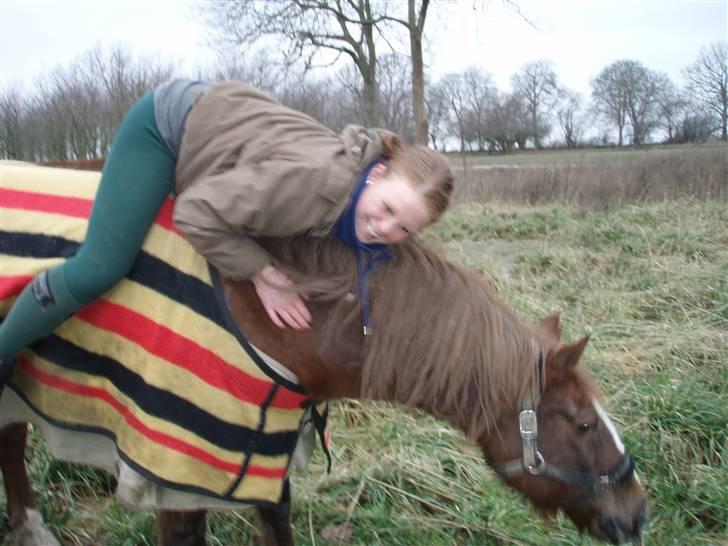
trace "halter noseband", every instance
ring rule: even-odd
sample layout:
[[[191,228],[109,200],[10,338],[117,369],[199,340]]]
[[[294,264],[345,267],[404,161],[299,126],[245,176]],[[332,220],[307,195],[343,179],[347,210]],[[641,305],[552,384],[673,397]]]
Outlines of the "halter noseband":
[[[614,467],[605,474],[595,477],[591,475],[564,468],[547,462],[538,450],[537,442],[538,436],[537,418],[534,400],[541,400],[544,390],[545,365],[543,352],[541,352],[537,366],[537,386],[532,383],[530,395],[523,401],[522,410],[519,415],[519,431],[522,442],[522,458],[500,463],[491,463],[491,467],[504,478],[510,478],[523,474],[529,474],[535,476],[543,475],[560,481],[589,488],[589,496],[600,494],[603,490],[617,486],[623,483],[632,476],[635,464],[627,450]]]

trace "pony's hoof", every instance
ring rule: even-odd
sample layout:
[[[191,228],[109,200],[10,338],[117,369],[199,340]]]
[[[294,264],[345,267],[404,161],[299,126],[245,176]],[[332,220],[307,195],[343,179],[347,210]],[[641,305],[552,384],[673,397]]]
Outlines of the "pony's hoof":
[[[26,519],[18,529],[14,529],[13,534],[14,540],[13,542],[14,546],[60,546],[60,544],[44,524],[42,517],[38,511],[33,509],[26,509]]]

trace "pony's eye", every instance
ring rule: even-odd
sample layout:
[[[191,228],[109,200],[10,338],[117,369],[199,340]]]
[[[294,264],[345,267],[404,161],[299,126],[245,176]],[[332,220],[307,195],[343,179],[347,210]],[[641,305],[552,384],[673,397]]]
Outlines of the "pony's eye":
[[[577,427],[580,433],[585,433],[589,431],[593,428],[593,425],[589,423],[582,423],[580,424]]]

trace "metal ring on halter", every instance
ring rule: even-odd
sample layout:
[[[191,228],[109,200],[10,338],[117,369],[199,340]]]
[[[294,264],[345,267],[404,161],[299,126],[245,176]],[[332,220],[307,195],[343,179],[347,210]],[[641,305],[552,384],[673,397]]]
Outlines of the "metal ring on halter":
[[[545,461],[543,457],[539,451],[535,451],[536,465],[527,465],[526,470],[532,475],[538,475],[542,474],[545,470],[546,466]]]

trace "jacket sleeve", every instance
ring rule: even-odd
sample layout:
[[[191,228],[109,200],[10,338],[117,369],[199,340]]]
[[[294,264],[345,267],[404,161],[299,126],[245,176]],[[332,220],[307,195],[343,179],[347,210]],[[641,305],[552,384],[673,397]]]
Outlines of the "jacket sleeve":
[[[226,189],[232,181],[229,175],[216,175],[197,182],[185,190],[176,197],[173,214],[173,222],[198,252],[204,257],[226,277],[233,280],[246,280],[272,261],[270,257],[247,233],[244,226],[252,220],[253,211],[247,206],[234,211],[236,203],[243,200],[231,195]]]
[[[269,254],[258,245],[251,236],[288,236],[305,231],[316,225],[327,211],[317,190],[324,175],[317,165],[308,162],[267,160],[259,163],[238,165],[231,169],[196,181],[177,196],[173,215],[174,223],[196,249],[226,277],[235,280],[249,279],[272,260]]]

